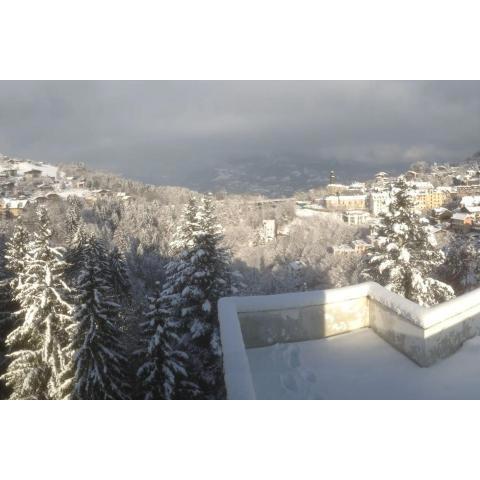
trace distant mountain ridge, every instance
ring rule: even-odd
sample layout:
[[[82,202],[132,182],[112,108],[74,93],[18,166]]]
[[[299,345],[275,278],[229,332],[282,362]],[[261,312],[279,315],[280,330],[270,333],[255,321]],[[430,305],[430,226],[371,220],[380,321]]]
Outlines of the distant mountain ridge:
[[[263,159],[251,159],[228,164],[221,167],[212,167],[200,170],[181,181],[190,188],[200,191],[221,191],[238,194],[260,194],[269,197],[288,197],[299,191],[303,191],[324,186],[328,183],[330,171],[334,170],[339,182],[348,183],[358,180],[362,182],[373,177],[376,172],[388,168],[390,174],[399,174],[402,170],[402,165],[390,166],[390,169],[384,165],[361,165],[357,162],[337,161],[330,161],[306,162],[302,159],[298,160],[261,158]]]
[[[182,197],[188,196],[190,191],[206,192],[210,191],[237,194],[253,194],[276,198],[289,197],[298,192],[325,186],[329,180],[330,171],[334,170],[338,183],[350,183],[354,181],[366,181],[372,179],[377,171],[384,171],[395,176],[407,171],[411,165],[399,163],[394,165],[387,165],[374,163],[365,165],[355,161],[296,158],[283,157],[279,158],[265,156],[260,158],[251,158],[229,162],[222,166],[209,165],[200,167],[196,165],[186,165],[174,174],[163,176],[161,182],[156,183],[150,178],[143,180],[141,172],[135,176],[140,180],[134,180],[120,175],[91,168],[86,168],[84,164],[63,164],[58,166],[69,175],[89,176],[96,188],[111,188],[123,191],[130,190],[135,191],[149,189],[148,196],[158,198],[169,194],[168,189],[182,190]],[[480,150],[464,160],[456,162],[448,162],[452,166],[469,168],[480,166]],[[24,160],[37,165],[48,165],[47,163]],[[3,159],[12,158],[5,155],[0,155]]]

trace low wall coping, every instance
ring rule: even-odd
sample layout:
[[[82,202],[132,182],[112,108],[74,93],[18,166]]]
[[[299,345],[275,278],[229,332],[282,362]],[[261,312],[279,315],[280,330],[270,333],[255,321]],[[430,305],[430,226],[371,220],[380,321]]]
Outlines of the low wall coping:
[[[374,282],[365,282],[356,285],[327,290],[256,296],[234,297],[227,297],[220,299],[220,302],[232,302],[235,306],[237,313],[243,313],[282,310],[289,310],[293,309],[339,302],[367,296],[377,301],[411,322],[420,327],[426,329],[434,326],[453,317],[458,317],[459,322],[466,317],[480,312],[480,288],[447,302],[429,308],[423,307],[397,294]]]

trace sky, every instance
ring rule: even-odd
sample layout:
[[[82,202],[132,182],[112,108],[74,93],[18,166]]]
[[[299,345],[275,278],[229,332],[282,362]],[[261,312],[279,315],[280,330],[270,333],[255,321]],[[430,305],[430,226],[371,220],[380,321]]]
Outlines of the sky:
[[[166,184],[187,184],[199,174],[245,162],[255,165],[278,158],[284,162],[318,164],[327,170],[340,163],[351,165],[353,172],[378,167],[395,169],[419,160],[434,161],[460,161],[480,150],[480,82],[467,82],[263,81],[149,81],[145,82],[131,81],[1,81],[0,86],[0,153],[49,162],[83,162],[88,166],[112,171],[151,183]]]

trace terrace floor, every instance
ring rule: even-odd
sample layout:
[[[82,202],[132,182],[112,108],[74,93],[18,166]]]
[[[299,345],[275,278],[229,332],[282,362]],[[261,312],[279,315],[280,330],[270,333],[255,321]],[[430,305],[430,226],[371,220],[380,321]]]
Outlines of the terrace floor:
[[[421,368],[396,350],[378,336],[369,327],[354,332],[318,340],[276,345],[246,350],[258,399],[480,399],[480,337],[476,337],[466,342],[458,352],[428,368]]]

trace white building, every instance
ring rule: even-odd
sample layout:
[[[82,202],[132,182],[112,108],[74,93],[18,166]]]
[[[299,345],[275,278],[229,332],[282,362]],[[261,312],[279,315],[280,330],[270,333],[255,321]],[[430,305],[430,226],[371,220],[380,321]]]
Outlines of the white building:
[[[434,189],[433,185],[431,182],[421,181],[410,181],[406,183],[412,188],[418,191],[430,191]]]
[[[375,181],[377,185],[377,186],[384,187],[385,187],[389,180],[389,175],[385,172],[378,172],[375,176]]]
[[[262,237],[265,242],[270,242],[275,240],[276,238],[276,223],[274,219],[270,219],[266,220],[263,220],[263,222]]]
[[[366,200],[367,196],[362,194],[363,195],[327,195],[324,200],[325,206],[328,209],[340,209],[344,210],[357,209],[362,209],[366,208]]]
[[[370,211],[372,215],[377,216],[382,213],[386,213],[388,210],[388,206],[391,201],[391,193],[388,191],[384,191],[380,192],[370,192],[368,199],[368,206]]]
[[[358,211],[354,210],[352,211],[348,211],[344,212],[342,217],[343,221],[350,225],[358,225],[367,223],[370,217],[369,213],[364,211]]]
[[[334,255],[339,255],[354,254],[355,252],[354,248],[352,246],[344,244],[340,244],[342,245],[337,245],[332,247],[333,256]]]
[[[358,239],[353,241],[352,241],[351,245],[342,244],[338,245],[332,247],[332,251],[333,255],[348,255],[352,254],[363,255],[371,245],[363,240]]]

